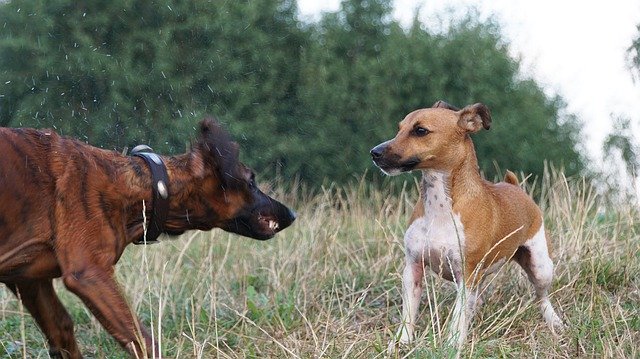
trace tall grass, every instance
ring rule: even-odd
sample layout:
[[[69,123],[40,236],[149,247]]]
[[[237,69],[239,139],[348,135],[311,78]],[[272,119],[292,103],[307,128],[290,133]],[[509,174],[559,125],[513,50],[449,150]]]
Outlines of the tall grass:
[[[456,356],[456,351],[445,345],[446,322],[456,296],[453,285],[431,275],[427,276],[415,343],[388,355],[387,344],[396,331],[401,311],[400,273],[403,265],[403,232],[418,194],[413,182],[398,192],[361,182],[353,186],[325,188],[320,192],[271,190],[272,194],[297,210],[299,216],[294,225],[270,241],[260,242],[227,234],[219,230],[188,233],[177,239],[146,247],[130,246],[117,267],[117,276],[135,311],[151,329],[166,358],[381,358],[385,357],[436,358]],[[532,288],[518,265],[508,264],[493,279],[492,289],[484,294],[484,303],[474,318],[462,357],[536,358],[563,357],[631,358],[640,356],[640,219],[634,204],[607,207],[584,180],[566,180],[561,173],[551,173],[537,184],[548,229],[553,239],[556,274],[551,298],[568,327],[557,338],[546,327],[535,303]],[[15,358],[47,358],[46,342],[35,325],[8,290],[0,289],[0,356]],[[75,321],[77,337],[85,356],[101,358],[127,357],[82,304],[58,284],[57,289]]]

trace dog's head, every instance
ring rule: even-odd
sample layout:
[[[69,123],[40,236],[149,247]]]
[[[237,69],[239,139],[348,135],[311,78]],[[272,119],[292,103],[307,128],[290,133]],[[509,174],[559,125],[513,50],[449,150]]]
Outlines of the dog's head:
[[[374,162],[382,171],[389,175],[393,175],[416,169],[424,169],[447,170],[453,165],[461,161],[461,157],[466,155],[464,144],[470,133],[476,132],[483,128],[489,129],[491,122],[490,110],[484,105],[479,103],[465,107],[461,110],[442,101],[438,101],[430,108],[417,110],[407,115],[399,124],[399,130],[394,138],[373,148],[370,152]]]
[[[237,143],[232,141],[228,133],[214,119],[206,119],[201,122],[199,138],[193,147],[190,160],[191,172],[194,177],[199,179],[198,197],[201,198],[200,203],[194,205],[192,217],[200,229],[210,229],[215,227],[244,236],[262,240],[271,238],[278,232],[292,224],[295,219],[294,212],[279,202],[263,193],[256,184],[254,172],[239,161],[239,147]]]

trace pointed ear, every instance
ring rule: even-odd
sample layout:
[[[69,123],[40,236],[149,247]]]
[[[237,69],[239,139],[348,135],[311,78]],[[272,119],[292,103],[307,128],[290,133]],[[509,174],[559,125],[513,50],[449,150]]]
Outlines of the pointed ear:
[[[459,111],[459,115],[458,126],[467,131],[468,132],[476,132],[483,128],[489,130],[491,123],[491,116],[490,111],[486,105],[479,103],[475,103],[477,104],[467,106]]]
[[[451,105],[444,101],[440,100],[439,100],[433,104],[432,107],[433,108],[441,108],[448,109],[454,111],[459,111],[460,109],[452,105]]]

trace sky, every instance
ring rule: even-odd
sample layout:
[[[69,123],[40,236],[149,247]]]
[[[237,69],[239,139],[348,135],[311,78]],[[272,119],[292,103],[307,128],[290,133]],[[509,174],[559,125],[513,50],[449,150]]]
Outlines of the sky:
[[[577,115],[584,125],[583,140],[589,156],[593,161],[602,162],[601,146],[604,139],[611,130],[612,116],[625,116],[632,120],[635,138],[640,141],[640,78],[635,83],[629,65],[627,50],[638,33],[637,27],[640,23],[640,0],[587,1],[572,0],[394,0],[394,17],[404,24],[410,24],[418,8],[422,22],[437,30],[450,14],[464,14],[470,6],[476,7],[482,20],[493,16],[502,26],[504,36],[510,44],[510,50],[513,56],[521,59],[522,75],[533,78],[550,94],[560,94],[568,104],[568,111]],[[301,16],[310,20],[317,19],[323,11],[334,11],[339,8],[340,0],[297,0]]]

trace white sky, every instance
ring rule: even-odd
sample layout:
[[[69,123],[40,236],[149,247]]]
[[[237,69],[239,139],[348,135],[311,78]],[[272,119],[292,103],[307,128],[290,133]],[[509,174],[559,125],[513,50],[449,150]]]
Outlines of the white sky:
[[[638,33],[637,26],[640,22],[640,0],[583,1],[574,0],[395,0],[394,14],[402,23],[410,24],[416,8],[420,7],[420,17],[427,25],[437,27],[442,16],[446,19],[447,10],[462,13],[469,6],[475,6],[483,19],[493,15],[503,26],[503,34],[510,43],[512,54],[522,59],[523,74],[537,80],[549,94],[558,93],[567,101],[569,111],[578,115],[584,124],[584,141],[592,159],[600,163],[602,141],[611,129],[611,114],[627,116],[633,121],[635,138],[640,140],[640,83],[634,83],[628,64],[626,50]],[[301,16],[316,19],[322,11],[334,11],[339,8],[340,0],[298,0]]]

